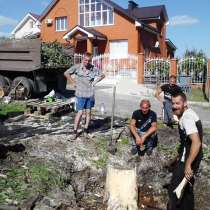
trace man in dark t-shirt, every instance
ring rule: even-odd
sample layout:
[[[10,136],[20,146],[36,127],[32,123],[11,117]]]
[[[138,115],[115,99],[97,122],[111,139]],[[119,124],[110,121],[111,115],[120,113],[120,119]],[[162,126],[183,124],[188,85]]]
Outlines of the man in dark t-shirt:
[[[157,116],[155,112],[151,110],[150,111],[151,104],[150,106],[150,101],[146,99],[143,99],[140,103],[140,109],[137,110],[133,112],[131,121],[130,125],[130,129],[132,136],[132,151],[131,149],[132,154],[136,154],[138,152],[139,155],[143,155],[146,151],[147,155],[151,155],[152,153],[153,148],[157,145],[157,133],[156,135],[157,127]]]
[[[173,126],[173,117],[172,104],[171,100],[172,96],[176,94],[177,93],[182,92],[181,88],[177,85],[176,84],[176,77],[173,75],[172,74],[169,78],[169,83],[167,84],[165,84],[159,87],[156,92],[155,95],[158,100],[163,103],[164,119],[164,123],[171,127]],[[161,98],[160,95],[163,91],[164,95],[164,99]]]

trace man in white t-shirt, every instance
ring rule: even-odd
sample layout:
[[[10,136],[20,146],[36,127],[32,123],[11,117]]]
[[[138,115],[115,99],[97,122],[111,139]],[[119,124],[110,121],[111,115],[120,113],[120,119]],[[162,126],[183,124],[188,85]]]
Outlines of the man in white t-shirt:
[[[179,119],[179,127],[180,141],[179,154],[177,157],[177,163],[175,167],[174,167],[172,179],[168,189],[169,193],[169,201],[168,210],[194,210],[194,202],[193,187],[194,179],[193,175],[197,172],[200,162],[202,158],[202,142],[203,134],[202,125],[200,120],[198,116],[192,109],[188,108],[187,103],[186,95],[182,92],[175,94],[172,98],[172,106],[174,113]],[[185,188],[182,198],[178,200],[174,191],[181,182],[184,177],[187,177],[188,183]]]

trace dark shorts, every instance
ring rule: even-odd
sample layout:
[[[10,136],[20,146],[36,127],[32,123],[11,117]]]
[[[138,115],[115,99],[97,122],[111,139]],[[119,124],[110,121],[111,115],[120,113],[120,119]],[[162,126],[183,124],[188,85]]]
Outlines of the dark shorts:
[[[86,97],[88,98],[84,97],[76,97],[76,110],[79,111],[83,110],[84,109],[92,109],[90,108],[94,107],[94,101],[95,103],[94,98],[95,97]]]

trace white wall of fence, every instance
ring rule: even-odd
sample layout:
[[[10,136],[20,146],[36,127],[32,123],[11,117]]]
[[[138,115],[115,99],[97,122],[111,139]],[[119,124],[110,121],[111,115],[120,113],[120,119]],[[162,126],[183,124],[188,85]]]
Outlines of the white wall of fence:
[[[136,55],[128,54],[126,58],[114,58],[110,57],[110,54],[103,54],[101,55],[97,55],[92,58],[92,63],[98,68],[105,73],[107,79],[116,79],[129,78],[137,80],[138,56]],[[177,61],[177,77],[179,82],[180,78],[184,76],[188,77],[190,84],[201,84],[206,82],[207,76],[207,60],[201,58],[190,57],[186,58],[182,58]],[[145,58],[144,65],[144,80],[145,84],[154,84],[158,85],[168,82],[171,70],[170,59],[160,58]],[[74,64],[81,62],[83,55],[81,54],[74,54]]]
[[[160,84],[168,82],[169,78],[170,70],[170,60],[162,58],[147,58],[145,59],[144,68],[144,82],[147,84]]]
[[[178,76],[178,77],[183,76],[189,77],[190,83],[193,84],[198,84],[205,83],[207,78],[207,61],[203,58],[190,57],[186,57],[179,60],[177,64]]]
[[[106,76],[107,79],[114,79],[131,78],[135,79],[137,78],[137,74],[138,60],[136,55],[128,54],[126,58],[114,58],[110,57],[110,54],[101,54],[103,55],[98,55],[93,57],[92,60],[92,64],[100,70],[104,72]],[[82,61],[83,55],[81,54],[75,54],[74,57],[74,64],[79,63]]]

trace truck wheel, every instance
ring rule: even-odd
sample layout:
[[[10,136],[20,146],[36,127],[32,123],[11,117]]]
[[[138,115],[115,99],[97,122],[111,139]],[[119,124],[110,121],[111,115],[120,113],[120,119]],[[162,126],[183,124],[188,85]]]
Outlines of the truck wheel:
[[[7,95],[9,93],[11,86],[11,80],[7,77],[0,75],[0,84],[1,90],[5,91],[4,92],[4,95]]]
[[[29,78],[28,77],[29,84],[30,82],[31,90],[31,95],[33,95],[36,91],[35,84],[33,80]]]
[[[24,77],[17,77],[13,80],[12,85],[12,89],[14,89],[15,94],[15,98],[18,99],[27,99],[31,97],[32,96],[33,88],[28,78]]]

